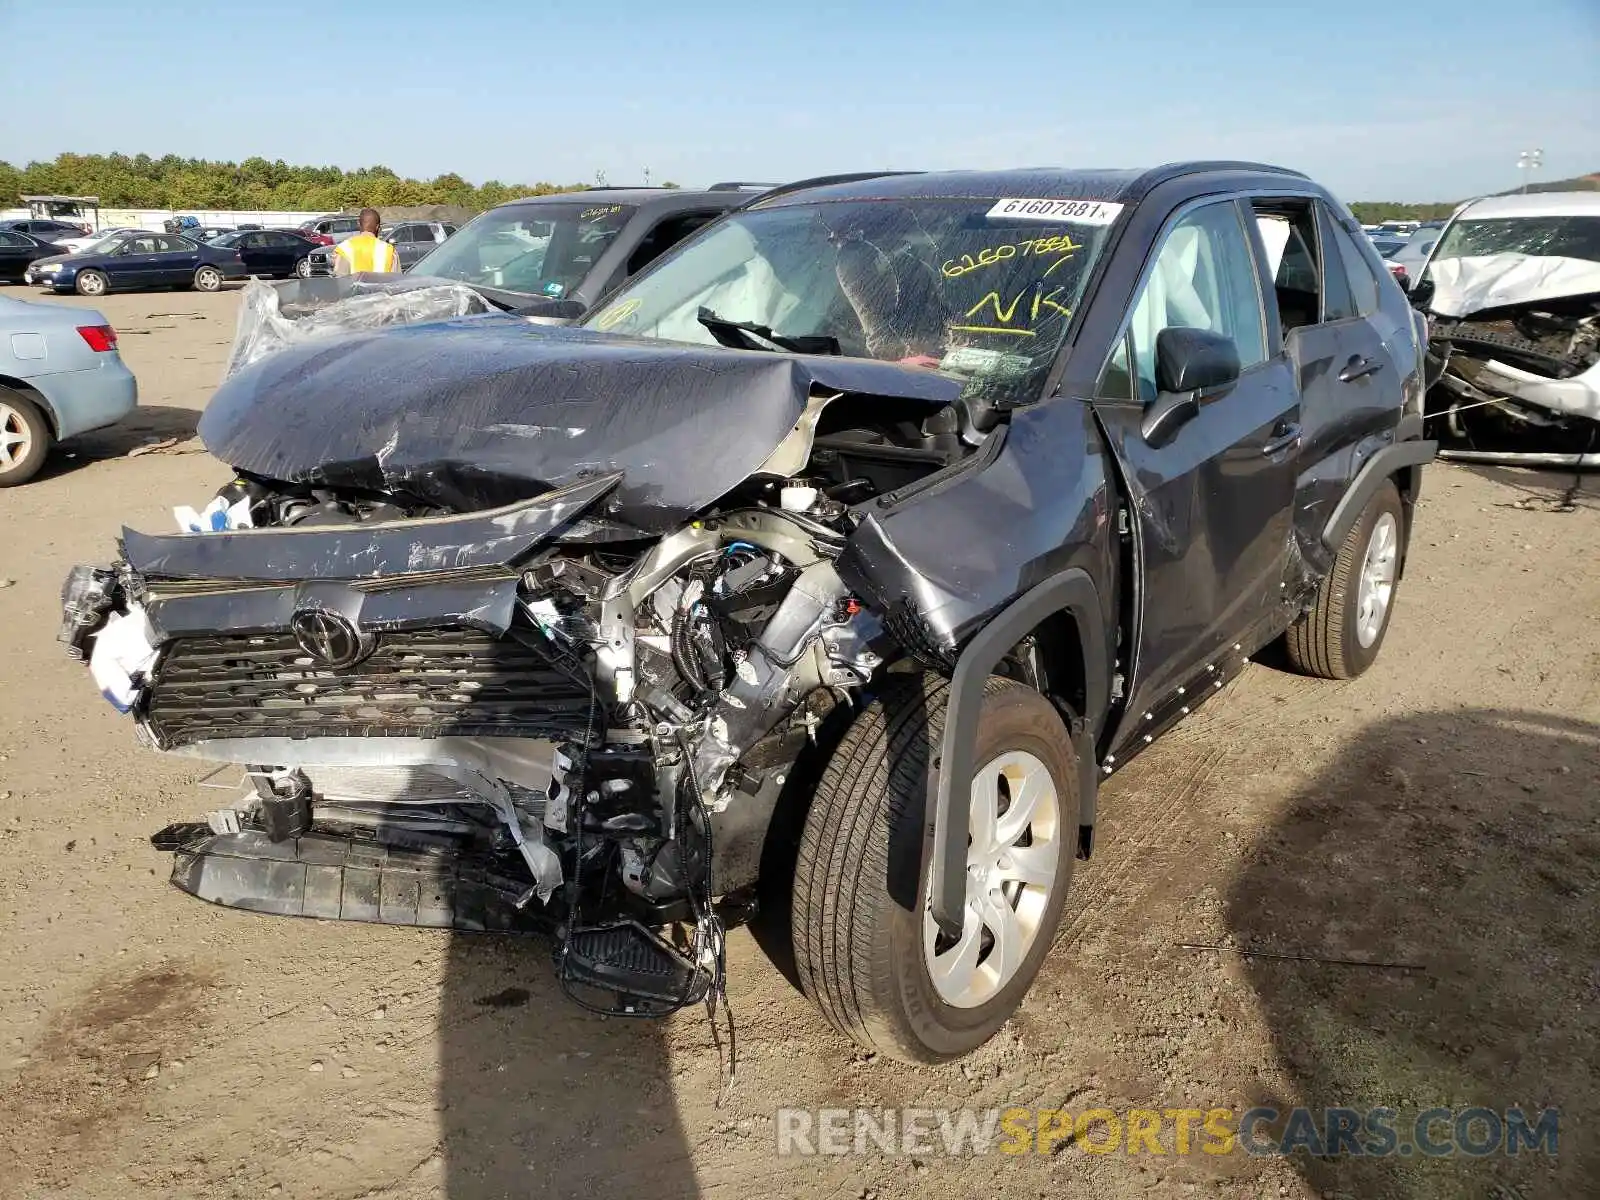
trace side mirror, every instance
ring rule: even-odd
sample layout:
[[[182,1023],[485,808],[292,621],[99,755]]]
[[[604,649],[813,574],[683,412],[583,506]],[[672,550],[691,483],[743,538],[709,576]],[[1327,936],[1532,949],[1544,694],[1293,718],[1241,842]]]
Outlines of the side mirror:
[[[1198,415],[1202,398],[1236,383],[1241,370],[1237,347],[1231,338],[1213,331],[1182,327],[1170,327],[1159,332],[1156,341],[1156,381],[1159,394],[1147,405],[1141,424],[1141,433],[1148,445],[1159,447],[1168,444],[1183,425]]]

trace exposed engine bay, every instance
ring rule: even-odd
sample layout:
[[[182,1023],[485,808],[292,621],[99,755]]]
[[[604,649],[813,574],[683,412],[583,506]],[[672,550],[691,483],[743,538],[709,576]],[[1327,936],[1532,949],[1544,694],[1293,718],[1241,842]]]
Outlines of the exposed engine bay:
[[[1434,291],[1425,301],[1430,313],[1430,389],[1427,401],[1430,435],[1441,442],[1441,457],[1529,465],[1600,466],[1600,265],[1581,260],[1510,254],[1448,260],[1430,267]]]
[[[973,430],[960,403],[832,389],[808,382],[798,417],[744,481],[668,530],[653,529],[663,498],[629,494],[627,465],[576,468],[504,506],[444,505],[440,490],[365,486],[380,477],[343,468],[261,473],[251,461],[201,514],[181,509],[178,535],[123,534],[121,559],[111,567],[79,567],[65,585],[63,638],[153,749],[235,766],[241,789],[199,821],[164,828],[153,841],[175,854],[173,882],[208,901],[264,912],[481,930],[553,933],[558,973],[576,1000],[608,1012],[659,1016],[720,987],[722,927],[715,902],[754,883],[768,824],[793,763],[824,721],[902,655],[880,617],[835,568],[849,536],[873,502],[963,462],[992,434]],[[207,415],[209,444],[230,411],[225,391]],[[699,478],[671,483],[686,509]],[[450,486],[459,497],[483,482],[458,474]],[[392,464],[404,454],[399,432],[387,438]]]

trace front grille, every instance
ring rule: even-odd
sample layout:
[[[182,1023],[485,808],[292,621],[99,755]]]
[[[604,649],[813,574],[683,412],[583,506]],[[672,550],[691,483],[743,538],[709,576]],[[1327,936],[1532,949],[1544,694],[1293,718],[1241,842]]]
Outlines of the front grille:
[[[381,635],[373,656],[350,668],[328,669],[304,652],[291,634],[177,639],[158,666],[146,716],[160,747],[170,748],[208,739],[253,737],[514,736],[557,738],[582,732],[588,719],[589,686],[556,667],[549,656],[512,638],[498,638],[476,630],[450,627]]]

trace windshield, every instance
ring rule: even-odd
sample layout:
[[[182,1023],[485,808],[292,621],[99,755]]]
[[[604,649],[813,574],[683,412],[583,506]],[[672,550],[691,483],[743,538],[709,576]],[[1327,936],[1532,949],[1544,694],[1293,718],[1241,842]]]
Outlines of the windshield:
[[[1529,255],[1567,257],[1600,262],[1600,215],[1588,216],[1570,216],[1464,219],[1453,223],[1440,240],[1432,261],[1450,258],[1481,256],[1510,252]]]
[[[128,234],[124,232],[117,232],[99,238],[81,247],[76,253],[84,255],[107,253],[116,247]]]
[[[493,289],[561,299],[578,287],[601,254],[630,219],[634,206],[571,201],[521,205],[488,211],[466,224],[459,232],[418,261],[411,273],[446,278]]]
[[[752,210],[726,218],[661,261],[584,322],[589,328],[690,343],[808,348],[817,342],[845,355],[933,368],[968,382],[966,392],[1014,402],[1033,398],[1059,349],[1106,235],[1107,226],[1056,217],[994,216],[1001,205],[994,197],[833,202]],[[743,323],[759,332],[731,331],[729,323]]]

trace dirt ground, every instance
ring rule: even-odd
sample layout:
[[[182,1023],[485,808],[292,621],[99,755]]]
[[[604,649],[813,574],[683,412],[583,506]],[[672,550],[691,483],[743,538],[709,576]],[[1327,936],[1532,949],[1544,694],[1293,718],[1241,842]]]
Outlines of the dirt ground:
[[[1099,850],[1078,874],[1055,951],[1015,1021],[967,1062],[934,1070],[871,1060],[829,1032],[745,927],[730,934],[730,999],[737,1026],[737,1076],[724,1095],[719,1052],[699,1009],[660,1024],[592,1018],[561,1000],[542,944],[408,929],[288,921],[208,907],[172,889],[148,834],[217,804],[198,766],[149,754],[54,641],[60,580],[73,562],[106,558],[121,524],[167,528],[172,505],[203,502],[228,473],[193,444],[129,459],[131,447],[192,432],[231,344],[237,293],[123,295],[101,301],[141,382],[143,409],[122,427],[73,442],[34,484],[0,493],[0,848],[0,1196],[255,1197],[889,1196],[1570,1197],[1599,1194],[1600,856],[1600,478],[1591,478],[1575,513],[1549,510],[1567,477],[1440,466],[1430,470],[1396,618],[1378,666],[1352,684],[1315,683],[1258,664],[1115,780],[1102,796]],[[1559,1154],[1461,1159],[1092,1154],[1072,1143],[1024,1157],[778,1157],[773,1114],[781,1107],[1246,1108],[1255,1105],[1561,1107]],[[1241,950],[1412,964],[1408,971],[1240,955]]]

